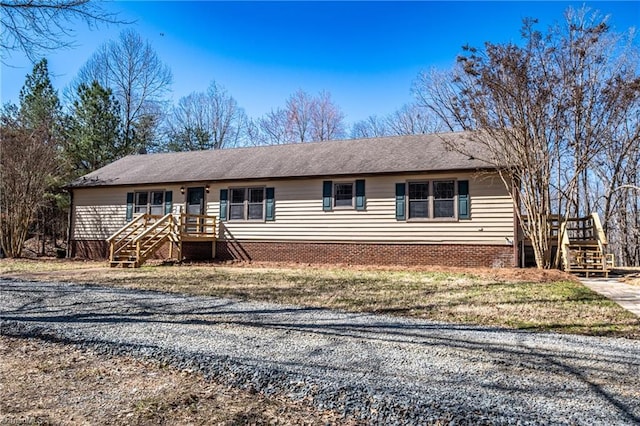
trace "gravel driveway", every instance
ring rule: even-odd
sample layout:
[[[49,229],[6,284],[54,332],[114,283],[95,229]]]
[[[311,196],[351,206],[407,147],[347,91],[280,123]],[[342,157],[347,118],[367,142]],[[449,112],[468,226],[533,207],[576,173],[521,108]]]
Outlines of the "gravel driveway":
[[[317,407],[334,409],[375,424],[424,424],[440,420],[478,424],[640,424],[640,341],[524,332],[486,327],[453,324],[262,303],[58,283],[27,282],[0,278],[2,333],[46,336],[95,348],[103,352],[152,357],[185,368],[199,370],[235,386],[251,388],[267,393],[285,393],[296,399],[311,398]]]

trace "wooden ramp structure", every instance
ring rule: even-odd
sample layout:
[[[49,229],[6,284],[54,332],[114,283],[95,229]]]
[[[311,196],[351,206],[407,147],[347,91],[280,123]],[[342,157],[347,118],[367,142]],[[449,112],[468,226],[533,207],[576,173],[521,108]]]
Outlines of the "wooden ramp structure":
[[[563,267],[565,271],[572,273],[584,273],[587,278],[592,274],[601,274],[608,278],[609,271],[614,267],[614,259],[612,254],[607,254],[607,240],[597,213],[593,213],[588,216],[580,218],[570,218],[563,221],[560,227],[560,242]]]
[[[163,216],[159,216],[147,214],[139,215],[108,238],[109,248],[109,266],[114,267],[139,267],[143,264],[163,247],[169,246],[169,259],[175,259],[182,262],[182,242],[199,241],[210,241],[215,244],[216,234],[216,217],[214,216],[179,213],[179,214],[170,213]]]

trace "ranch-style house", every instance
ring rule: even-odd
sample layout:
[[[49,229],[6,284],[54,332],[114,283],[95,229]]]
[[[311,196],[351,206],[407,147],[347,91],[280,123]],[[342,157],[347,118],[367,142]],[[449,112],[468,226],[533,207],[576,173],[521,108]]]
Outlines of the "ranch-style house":
[[[446,140],[473,144],[472,133],[452,133],[306,143],[190,152],[166,153],[127,156],[70,183],[71,205],[69,239],[71,257],[110,259],[111,265],[138,266],[151,257],[201,260],[205,259],[321,263],[399,265],[514,266],[519,264],[517,223],[512,200],[497,172],[481,161],[448,149]]]

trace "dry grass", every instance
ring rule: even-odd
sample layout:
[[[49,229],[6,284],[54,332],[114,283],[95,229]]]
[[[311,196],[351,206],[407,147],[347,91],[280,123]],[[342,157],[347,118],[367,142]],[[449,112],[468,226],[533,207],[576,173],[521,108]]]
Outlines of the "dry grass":
[[[21,278],[78,282],[232,298],[242,300],[258,300],[290,304],[407,316],[452,322],[502,326],[531,330],[640,338],[640,322],[637,317],[577,282],[574,278],[559,271],[546,271],[515,269],[477,269],[433,268],[418,270],[402,270],[395,268],[306,267],[287,265],[252,265],[230,266],[213,265],[147,266],[137,269],[110,269],[102,262],[4,260],[0,264],[0,273]]]
[[[281,425],[351,424],[332,412],[317,410],[302,402],[296,402],[280,397],[269,397],[246,390],[234,389],[204,378],[197,374],[126,357],[104,357],[88,351],[81,351],[71,346],[34,339],[23,339],[0,336],[0,391],[0,424],[84,425],[89,424],[116,425],[204,424],[211,425],[264,424]]]

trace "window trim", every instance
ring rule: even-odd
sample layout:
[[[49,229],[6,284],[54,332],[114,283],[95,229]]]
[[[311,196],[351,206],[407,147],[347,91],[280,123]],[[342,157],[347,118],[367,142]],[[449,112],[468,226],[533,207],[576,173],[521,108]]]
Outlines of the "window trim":
[[[242,187],[229,187],[228,190],[229,191],[227,205],[228,212],[226,221],[231,222],[266,222],[266,186],[246,186]],[[249,203],[249,194],[250,190],[254,190],[258,189],[262,191],[262,213],[261,218],[249,219],[249,204],[259,204],[257,203]],[[233,192],[239,190],[244,190],[243,207],[243,219],[232,218],[231,211],[232,207],[241,204],[233,202]]]
[[[246,212],[247,208],[246,206],[247,198],[247,187],[229,187],[228,206],[228,214],[227,220],[230,221],[239,221],[237,222],[246,221],[247,216]],[[238,205],[242,205],[242,218],[240,219],[232,217],[232,213],[233,207]],[[243,199],[242,203],[238,203],[233,201],[233,197],[234,191],[239,191],[242,190],[243,194]]]
[[[246,201],[245,199],[246,207],[245,215],[247,221],[265,221],[266,215],[265,207],[266,205],[266,187],[247,187],[246,192]],[[259,204],[261,205],[261,218],[249,218],[250,210],[250,206]],[[251,201],[251,192],[259,189],[262,195],[262,200],[260,203]]]
[[[458,207],[458,201],[459,197],[458,190],[458,178],[435,178],[433,179],[413,179],[405,181],[405,191],[406,221],[409,222],[460,222]],[[452,182],[453,184],[454,195],[453,200],[453,207],[454,217],[435,217],[435,203],[434,182]],[[411,183],[427,183],[429,192],[428,201],[429,217],[410,217],[410,200],[409,185]]]
[[[432,220],[432,213],[433,213],[431,200],[432,196],[431,181],[429,180],[411,180],[406,182],[406,188],[405,192],[407,213],[406,213],[408,221],[421,221]],[[426,183],[427,187],[427,199],[426,197],[428,215],[425,217],[411,217],[411,204],[412,200],[410,194],[410,184],[424,184]],[[419,201],[424,201],[423,199],[419,199]]]
[[[163,217],[164,215],[166,201],[166,197],[167,189],[150,189],[148,190],[134,190],[133,193],[134,194],[133,201],[132,216],[135,217],[145,214],[151,214],[151,207],[158,207],[162,210],[160,215],[153,215]],[[142,207],[143,205],[137,203],[139,194],[144,194],[147,193],[147,202],[144,206],[146,211],[142,212],[137,211],[139,207]],[[159,204],[153,204],[153,193],[162,193],[162,202]]]
[[[431,197],[431,201],[433,209],[431,215],[433,220],[443,221],[447,221],[458,220],[457,201],[458,199],[456,179],[449,179],[443,180],[437,179],[431,181],[432,194],[430,193]],[[452,203],[453,211],[453,216],[441,217],[436,217],[436,198],[435,183],[438,182],[442,182],[451,183],[453,187],[453,198],[440,198],[437,200],[449,201],[449,199]]]
[[[332,210],[355,210],[356,206],[355,181],[333,181],[332,190]],[[337,185],[351,185],[351,204],[349,205],[338,206],[336,203],[337,201],[336,194],[337,196]]]

